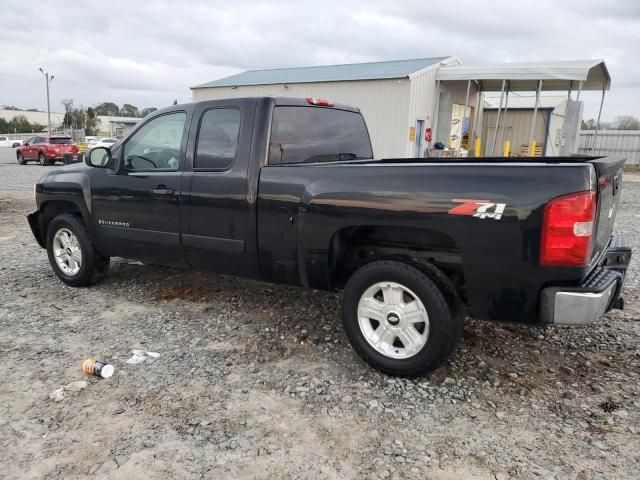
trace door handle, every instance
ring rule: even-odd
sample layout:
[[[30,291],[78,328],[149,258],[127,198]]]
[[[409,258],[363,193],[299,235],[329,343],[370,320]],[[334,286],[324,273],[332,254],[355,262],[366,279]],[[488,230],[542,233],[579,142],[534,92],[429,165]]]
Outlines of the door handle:
[[[162,186],[151,190],[152,193],[156,196],[170,196],[174,195],[175,191],[173,189],[167,188],[163,188]]]

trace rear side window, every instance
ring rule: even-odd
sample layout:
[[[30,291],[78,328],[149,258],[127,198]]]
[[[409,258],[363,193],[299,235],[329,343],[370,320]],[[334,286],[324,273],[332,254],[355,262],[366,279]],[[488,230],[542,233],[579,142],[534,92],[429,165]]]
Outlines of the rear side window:
[[[50,144],[59,145],[66,145],[71,144],[73,143],[71,138],[50,138],[49,141]]]
[[[373,157],[369,136],[363,118],[359,113],[335,109],[311,107],[287,107],[283,106],[274,108],[269,156],[269,164],[274,165],[279,164],[325,162],[344,160],[369,159]]]
[[[195,169],[208,169],[223,170],[229,168],[236,156],[241,119],[240,110],[233,108],[215,108],[207,111],[203,114],[198,135],[195,164]]]

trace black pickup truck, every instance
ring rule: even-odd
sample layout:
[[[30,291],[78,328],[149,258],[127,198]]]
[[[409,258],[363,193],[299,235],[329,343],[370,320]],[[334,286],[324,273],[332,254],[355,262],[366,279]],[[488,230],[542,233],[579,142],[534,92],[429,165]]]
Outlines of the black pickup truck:
[[[94,148],[82,163],[48,171],[35,186],[38,210],[27,217],[38,243],[47,250],[53,271],[66,285],[87,286],[107,273],[111,255],[157,264],[204,270],[312,288],[343,291],[343,324],[354,349],[371,365],[389,374],[413,376],[433,370],[449,356],[461,335],[464,316],[526,323],[583,324],[595,321],[607,310],[622,307],[620,292],[632,251],[612,229],[621,194],[623,158],[484,158],[450,161],[443,159],[373,159],[368,130],[358,109],[324,100],[262,97],[203,102],[169,107],[146,118],[122,141],[110,149]]]

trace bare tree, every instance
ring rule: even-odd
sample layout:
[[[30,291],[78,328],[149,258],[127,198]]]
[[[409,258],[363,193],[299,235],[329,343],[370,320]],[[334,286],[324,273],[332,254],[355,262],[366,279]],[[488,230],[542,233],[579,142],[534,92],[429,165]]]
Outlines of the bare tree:
[[[67,127],[71,128],[73,118],[72,117],[73,110],[74,106],[74,100],[72,99],[63,99],[61,102],[65,109],[65,114],[63,122],[63,124],[69,126]]]
[[[625,115],[616,117],[613,123],[613,128],[619,130],[640,130],[640,120],[634,116],[630,115]]]

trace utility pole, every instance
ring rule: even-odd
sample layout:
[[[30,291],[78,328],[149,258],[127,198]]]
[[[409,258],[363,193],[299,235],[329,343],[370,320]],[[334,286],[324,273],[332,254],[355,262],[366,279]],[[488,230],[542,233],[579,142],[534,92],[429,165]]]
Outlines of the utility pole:
[[[54,75],[49,76],[49,73],[44,71],[41,66],[39,69],[41,73],[45,76],[46,85],[47,101],[47,109],[48,127],[47,131],[49,136],[51,135],[50,102],[49,85],[54,79]]]

